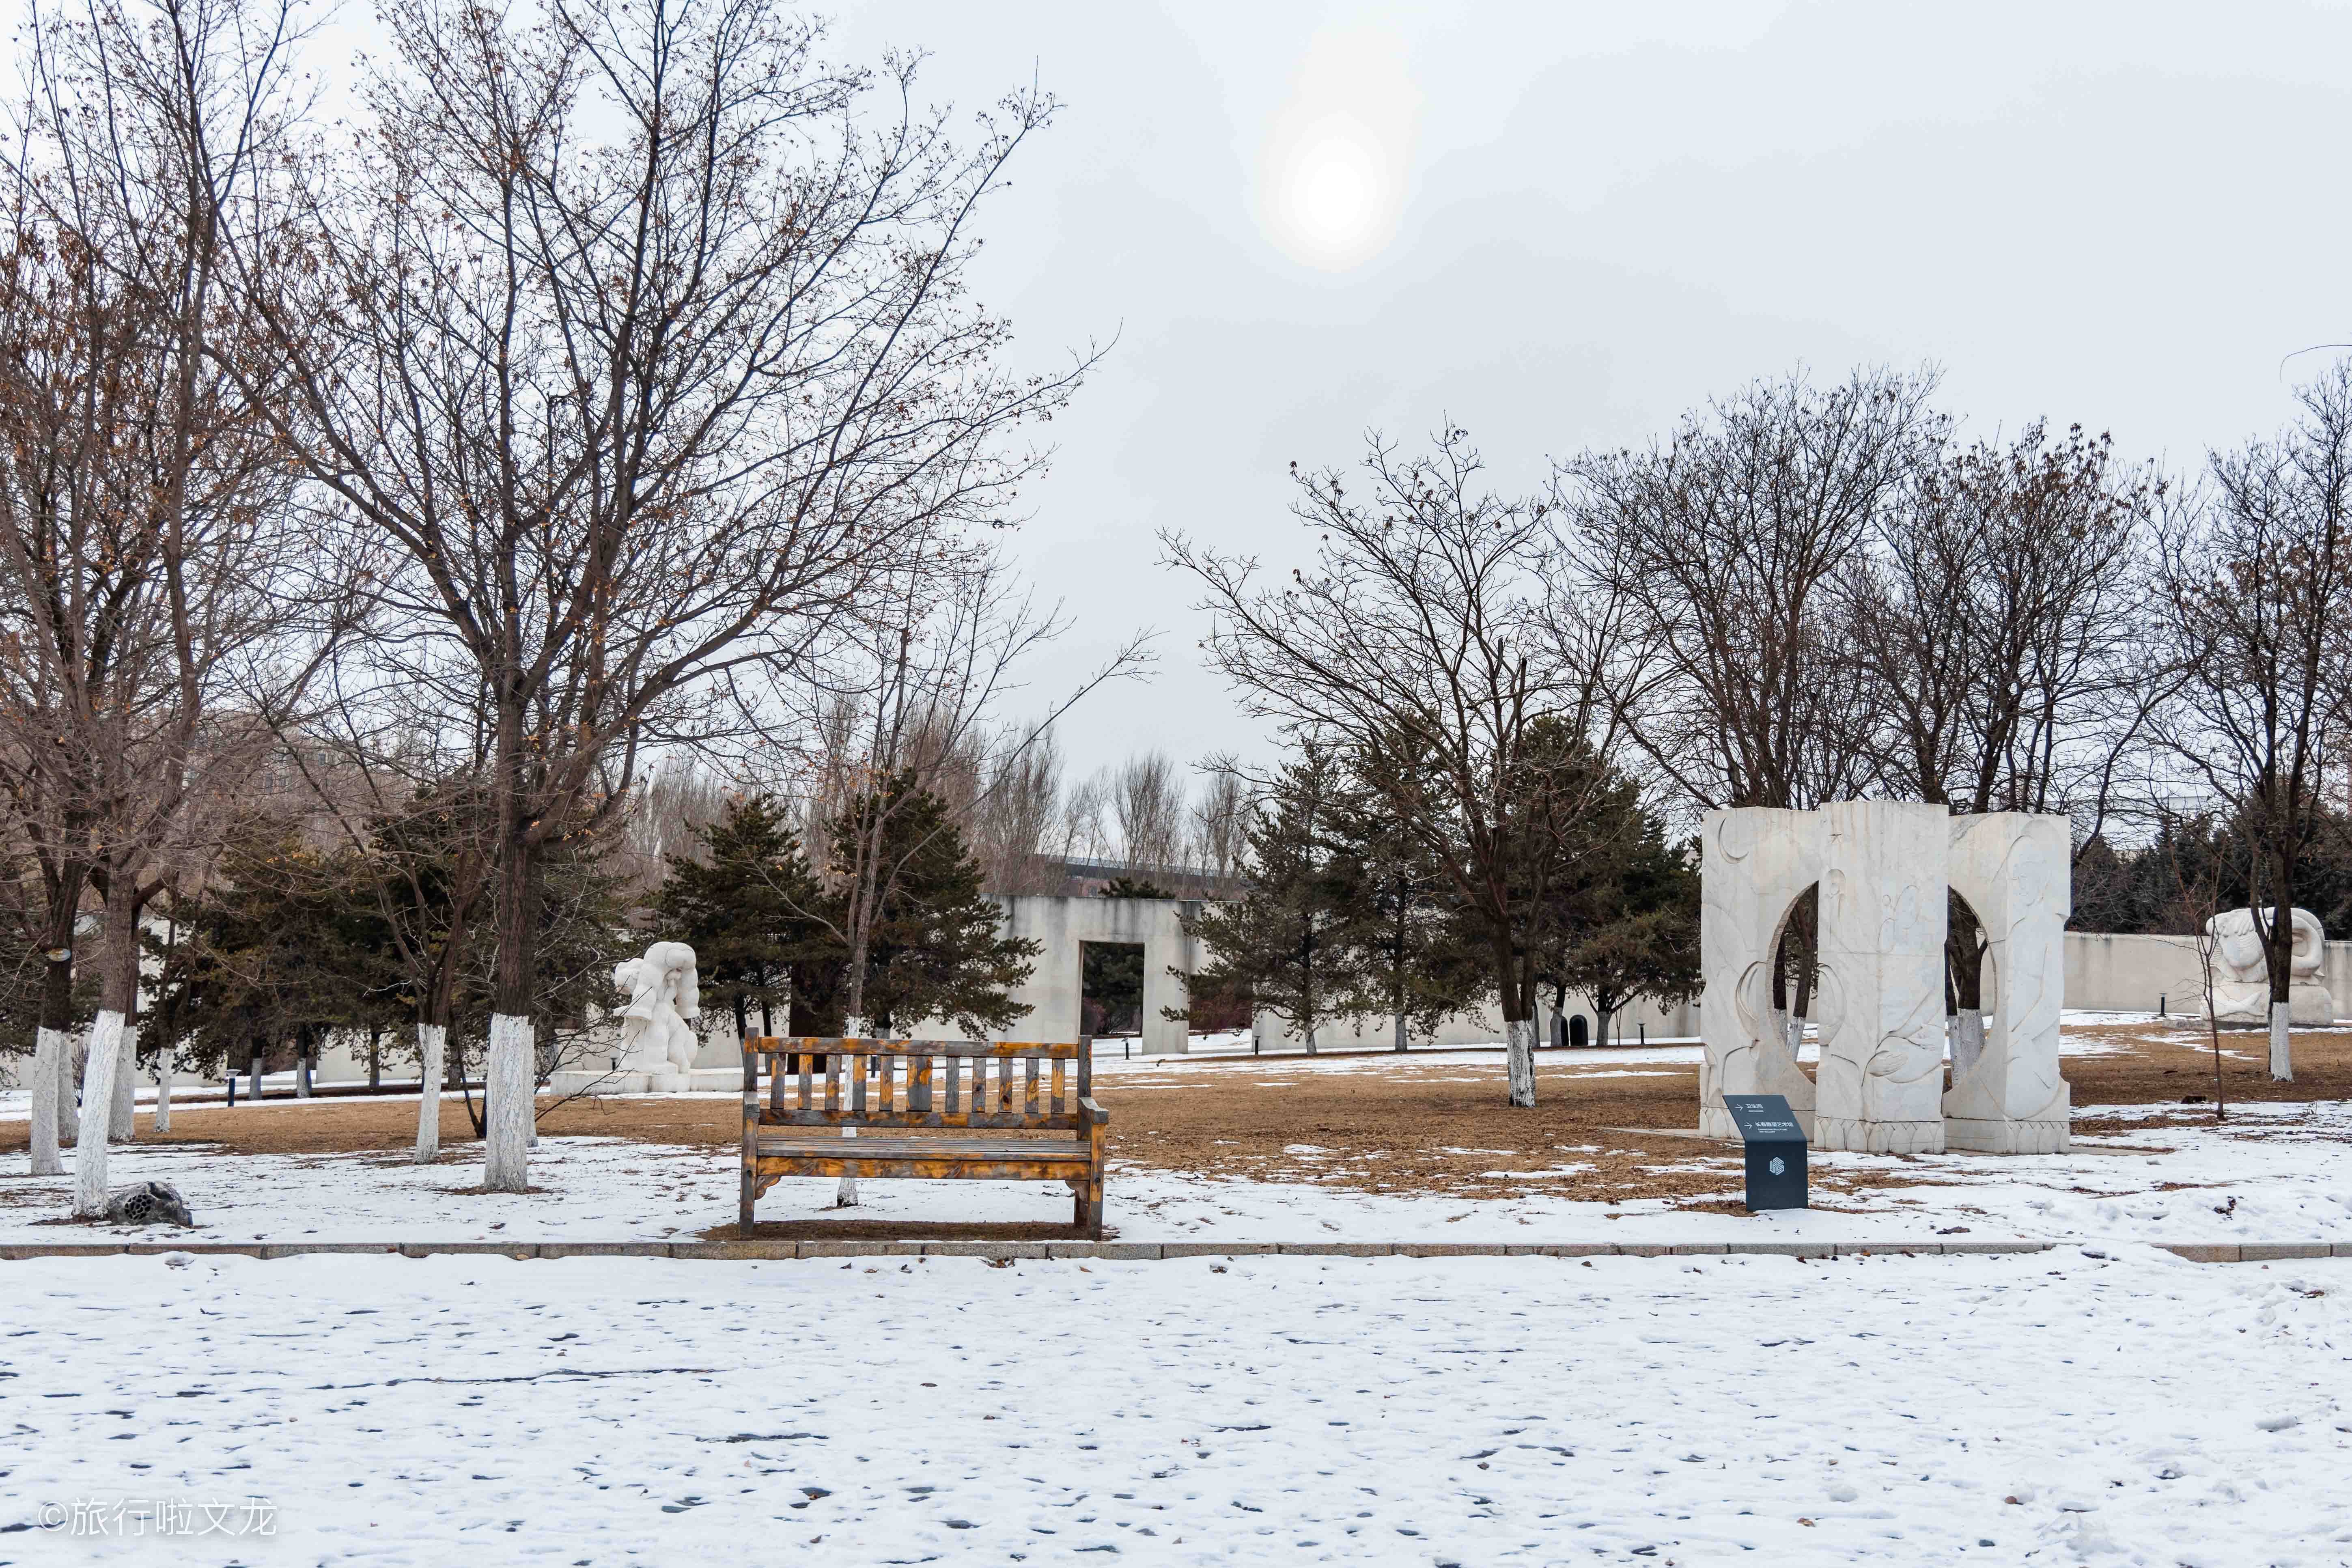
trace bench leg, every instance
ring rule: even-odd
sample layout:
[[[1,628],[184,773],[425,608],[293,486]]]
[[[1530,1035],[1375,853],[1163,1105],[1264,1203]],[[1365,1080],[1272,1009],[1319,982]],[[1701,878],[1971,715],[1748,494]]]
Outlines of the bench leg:
[[[754,1233],[754,1172],[748,1163],[742,1170],[739,1213],[739,1234],[744,1239],[752,1239]]]
[[[1103,1181],[1098,1173],[1089,1180],[1086,1191],[1077,1205],[1077,1222],[1088,1239],[1097,1241],[1102,1240],[1103,1226]]]

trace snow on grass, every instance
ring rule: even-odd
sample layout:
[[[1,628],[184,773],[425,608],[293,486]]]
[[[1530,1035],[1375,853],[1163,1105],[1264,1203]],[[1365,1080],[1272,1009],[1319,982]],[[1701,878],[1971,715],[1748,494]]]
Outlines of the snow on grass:
[[[1195,1259],[1155,1264],[862,1260],[844,1264],[354,1258],[43,1260],[2,1265],[15,1308],[4,1355],[13,1432],[0,1522],[15,1530],[84,1500],[274,1503],[276,1538],[127,1542],[0,1534],[0,1558],[33,1561],[414,1564],[793,1563],[2324,1563],[2352,1551],[2345,1358],[2352,1330],[2341,1266],[2194,1266],[2134,1247],[2113,1255],[1883,1259]]]
[[[1561,1241],[1782,1239],[2088,1238],[2196,1241],[2352,1239],[2352,1106],[2337,1101],[2239,1106],[2221,1131],[2199,1120],[2111,1137],[2084,1137],[2071,1154],[1892,1156],[1813,1152],[1814,1209],[1754,1215],[1689,1210],[1666,1197],[1603,1202],[1541,1190],[1498,1198],[1213,1177],[1113,1161],[1107,1184],[1108,1224],[1121,1239]],[[117,1182],[155,1178],[177,1184],[201,1222],[190,1240],[667,1240],[734,1223],[740,1185],[738,1153],[602,1138],[548,1136],[532,1155],[533,1194],[482,1194],[473,1151],[420,1169],[398,1154],[237,1154],[195,1144],[118,1146],[110,1156]],[[1068,1224],[1068,1192],[1047,1184],[888,1181],[862,1184],[860,1208],[835,1209],[832,1179],[786,1179],[760,1200],[761,1220]],[[70,1178],[30,1178],[19,1164],[0,1175],[0,1241],[71,1241],[112,1236],[106,1228],[56,1224],[69,1209]],[[1610,1149],[1643,1151],[1656,1167],[1695,1167],[1720,1176],[1719,1200],[1738,1201],[1743,1180],[1736,1146],[1613,1133]],[[1519,1176],[1533,1189],[1560,1182],[1569,1157],[1592,1149],[1532,1150]],[[1295,1158],[1378,1178],[1377,1161],[1296,1145]],[[1837,1171],[1867,1171],[1902,1182],[1841,1193],[1821,1184]],[[2079,1116],[2165,1114],[2167,1107],[2090,1108]]]

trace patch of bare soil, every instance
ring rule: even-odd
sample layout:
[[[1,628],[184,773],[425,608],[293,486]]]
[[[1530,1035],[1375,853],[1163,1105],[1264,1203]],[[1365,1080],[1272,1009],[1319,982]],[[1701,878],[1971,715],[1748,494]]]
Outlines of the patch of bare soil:
[[[1171,1071],[1110,1075],[1097,1081],[1115,1160],[1212,1176],[1307,1183],[1364,1191],[1437,1192],[1486,1199],[1546,1191],[1601,1202],[1655,1197],[1713,1209],[1732,1201],[1741,1177],[1738,1147],[1664,1135],[1696,1124],[1696,1068],[1550,1051],[1539,1057],[1538,1106],[1523,1110],[1507,1107],[1500,1052],[1467,1063],[1366,1059],[1343,1071],[1306,1070],[1297,1058],[1200,1059]],[[2186,1026],[2096,1029],[2115,1054],[2066,1059],[2075,1104],[2135,1108],[2077,1121],[2077,1133],[2095,1142],[2212,1120],[2212,1059],[2202,1033]],[[414,1142],[414,1100],[336,1101],[176,1110],[170,1142],[272,1153],[376,1152],[394,1161]],[[631,1138],[660,1144],[726,1149],[740,1141],[740,1101],[732,1100],[575,1100],[543,1113],[543,1133]],[[2294,1083],[2272,1084],[2260,1034],[2225,1035],[2222,1088],[2231,1105],[2352,1099],[2352,1030],[2297,1034]],[[1900,1158],[1872,1171],[1814,1170],[1813,1185],[1822,1199],[1871,1187],[1922,1184],[1934,1177]],[[458,1101],[441,1107],[446,1162],[475,1159],[472,1127]],[[807,1233],[843,1237],[890,1237],[887,1222],[818,1223]],[[1045,1226],[1005,1227],[1002,1239],[1053,1238],[1066,1230]],[[0,1133],[0,1152],[25,1146],[20,1122]],[[2248,1123],[2243,1136],[2275,1135]]]

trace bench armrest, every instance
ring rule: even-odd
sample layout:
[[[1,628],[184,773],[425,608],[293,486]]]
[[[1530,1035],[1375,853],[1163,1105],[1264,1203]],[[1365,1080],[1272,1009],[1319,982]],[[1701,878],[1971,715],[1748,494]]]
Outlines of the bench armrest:
[[[1092,1097],[1080,1097],[1076,1102],[1088,1122],[1098,1125],[1107,1124],[1108,1118],[1108,1113]]]

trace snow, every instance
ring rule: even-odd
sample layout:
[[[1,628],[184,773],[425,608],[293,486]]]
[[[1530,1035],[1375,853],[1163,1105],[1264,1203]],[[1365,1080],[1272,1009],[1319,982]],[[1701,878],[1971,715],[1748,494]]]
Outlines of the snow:
[[[1493,1198],[1213,1178],[1113,1161],[1107,1185],[1108,1226],[1121,1239],[1517,1241],[1520,1242],[1930,1239],[1939,1236],[2183,1242],[2352,1240],[2352,1105],[2333,1101],[2236,1106],[2222,1131],[2199,1121],[2079,1142],[2068,1155],[1898,1157],[1814,1152],[1815,1208],[1756,1215],[1693,1211],[1664,1198],[1600,1202],[1542,1192]],[[733,1148],[694,1149],[608,1138],[546,1136],[532,1155],[532,1194],[483,1194],[475,1148],[430,1167],[411,1165],[404,1153],[235,1154],[199,1144],[117,1145],[110,1159],[117,1183],[156,1178],[178,1185],[201,1222],[189,1239],[227,1241],[661,1240],[733,1225],[740,1172]],[[830,1178],[785,1180],[760,1200],[762,1220],[1068,1223],[1067,1190],[1046,1184],[898,1181],[865,1184],[859,1209],[835,1210]],[[0,1242],[75,1241],[108,1233],[45,1223],[69,1210],[70,1177],[32,1178],[18,1161],[0,1179]],[[1722,1196],[1737,1197],[1743,1179],[1736,1150],[1701,1142],[1612,1134],[1610,1147],[1645,1149],[1658,1166],[1694,1165],[1720,1174]],[[1535,1188],[1570,1173],[1590,1145],[1540,1152],[1518,1175]],[[1905,1183],[1836,1193],[1819,1184],[1825,1171],[1900,1173]],[[1335,1174],[1370,1168],[1375,1160],[1298,1145],[1291,1152]]]
[[[2201,1267],[2135,1247],[2110,1255],[1877,1259],[1233,1258],[1129,1264],[934,1259],[782,1263],[386,1258],[46,1259],[7,1264],[12,1335],[2,1342],[13,1431],[0,1522],[15,1527],[88,1503],[268,1503],[275,1537],[120,1541],[0,1534],[0,1560],[361,1564],[805,1563],[2331,1563],[2352,1552],[2345,1370],[2352,1287],[2340,1265]]]

